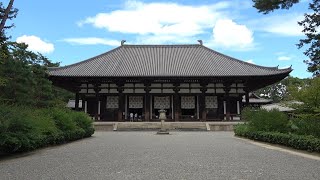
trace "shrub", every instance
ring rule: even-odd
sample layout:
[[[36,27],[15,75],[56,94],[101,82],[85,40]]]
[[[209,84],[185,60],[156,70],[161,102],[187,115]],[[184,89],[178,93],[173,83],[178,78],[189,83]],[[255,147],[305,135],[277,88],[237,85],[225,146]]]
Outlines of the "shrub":
[[[248,124],[248,128],[249,128],[256,131],[269,131],[286,132],[289,130],[288,125],[289,120],[288,119],[287,115],[275,109],[269,111],[261,109],[257,110],[246,108],[243,112],[243,118]]]
[[[293,119],[292,120],[292,132],[302,135],[310,135],[320,138],[320,119],[319,115],[307,114],[303,114],[305,115],[300,114],[297,118]]]
[[[240,136],[255,140],[267,142],[275,144],[278,144],[283,145],[297,149],[305,150],[313,152],[320,152],[320,139],[313,136],[303,135],[289,134],[277,132],[252,131],[247,127],[244,127],[248,125],[237,125],[234,130],[236,136]]]
[[[85,114],[81,112],[76,112],[66,109],[52,108],[54,109],[34,109],[29,107],[19,106],[0,105],[0,152],[19,152],[28,151],[51,144],[56,144],[91,136],[94,132],[92,125],[92,120]]]
[[[69,112],[73,115],[71,116],[73,120],[76,124],[77,126],[84,130],[84,137],[88,137],[92,135],[94,132],[94,128],[92,124],[93,122],[89,116],[87,114],[75,112],[76,111],[71,111]]]

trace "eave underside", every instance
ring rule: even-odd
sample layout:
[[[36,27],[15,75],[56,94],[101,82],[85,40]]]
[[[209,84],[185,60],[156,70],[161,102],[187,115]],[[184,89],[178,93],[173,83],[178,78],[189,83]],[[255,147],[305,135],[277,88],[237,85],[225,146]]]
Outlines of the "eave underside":
[[[250,92],[267,86],[275,83],[283,79],[288,76],[289,72],[287,73],[268,76],[250,76],[240,77],[242,76],[234,77],[76,77],[54,76],[50,76],[49,78],[53,83],[53,85],[66,89],[73,92],[77,92],[77,90],[81,84],[86,83],[94,84],[113,83],[121,85],[127,83],[142,83],[146,84],[151,83],[171,83],[175,84],[184,83],[199,83],[204,85],[210,83],[223,83],[227,84],[236,83],[244,83],[246,90]]]

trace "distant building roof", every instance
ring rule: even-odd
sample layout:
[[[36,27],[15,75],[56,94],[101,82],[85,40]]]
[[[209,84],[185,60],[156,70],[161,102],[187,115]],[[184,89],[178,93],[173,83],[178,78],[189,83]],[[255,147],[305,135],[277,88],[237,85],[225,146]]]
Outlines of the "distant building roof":
[[[261,108],[269,111],[273,109],[276,109],[282,112],[290,112],[295,110],[295,109],[288,107],[283,104],[279,103],[273,103],[275,104],[270,104],[262,105]]]
[[[267,104],[272,102],[272,99],[265,99],[258,96],[254,93],[249,93],[249,103],[252,104]],[[245,103],[246,101],[245,96],[243,96],[242,102]]]
[[[279,69],[276,67],[264,67],[244,62],[220,53],[201,45],[123,45],[105,53],[81,62],[64,67],[54,68],[49,68],[49,76],[66,77],[223,77],[246,76],[258,76],[287,75],[292,71],[291,67],[286,69]]]

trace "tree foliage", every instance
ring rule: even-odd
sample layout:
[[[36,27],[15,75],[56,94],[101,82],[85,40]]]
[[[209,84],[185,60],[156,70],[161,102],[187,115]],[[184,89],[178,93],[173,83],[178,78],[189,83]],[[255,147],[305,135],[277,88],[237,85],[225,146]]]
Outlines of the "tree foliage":
[[[294,93],[293,96],[299,101],[303,102],[304,103],[299,105],[299,106],[301,113],[308,113],[316,115],[320,117],[320,78],[315,78],[311,80],[310,84],[302,88]]]
[[[54,94],[54,88],[52,85],[51,81],[48,80],[46,71],[48,66],[58,66],[58,63],[52,63],[45,57],[40,54],[37,54],[27,50],[27,45],[22,43],[11,42],[7,42],[5,48],[2,49],[1,54],[2,54],[0,72],[1,77],[5,77],[5,81],[3,83],[0,87],[0,97],[2,101],[13,104],[21,104],[34,106],[39,107],[43,107],[52,104],[55,99]]]
[[[254,3],[254,7],[258,9],[259,12],[266,14],[273,11],[277,9],[288,9],[292,7],[295,4],[299,2],[299,0],[253,0]]]
[[[4,7],[2,2],[0,2],[0,16],[1,20],[0,25],[0,32],[3,32],[4,29],[13,27],[14,25],[12,24],[8,26],[5,26],[6,22],[8,19],[10,20],[16,17],[18,10],[19,9],[13,8],[13,6],[14,0],[10,0],[8,6],[6,8]]]
[[[316,77],[320,75],[320,34],[319,30],[320,20],[320,0],[312,0],[309,4],[309,9],[313,12],[305,13],[305,19],[297,23],[303,27],[303,32],[306,36],[306,39],[301,39],[299,43],[297,44],[298,48],[303,48],[301,47],[308,46],[304,53],[309,59],[304,61],[308,66],[308,71],[313,73]],[[298,0],[253,0],[255,9],[256,7],[259,12],[266,14],[273,11],[277,9],[289,9],[295,4],[301,2]]]
[[[275,102],[279,102],[285,100],[296,100],[295,95],[295,93],[299,91],[301,89],[307,86],[309,86],[311,80],[309,79],[300,79],[296,77],[289,76],[279,82],[260,89],[255,92],[258,95],[263,98],[272,99],[274,103]]]
[[[41,54],[27,50],[27,45],[23,43],[12,42],[6,37],[5,30],[13,26],[13,24],[8,26],[4,25],[0,32],[0,99],[1,103],[7,103],[12,104],[33,106],[38,107],[55,106],[66,100],[72,96],[70,92],[54,87],[47,77],[47,67],[55,67],[59,66],[59,63],[53,63],[47,58]],[[16,17],[18,10],[12,7],[13,1],[11,0],[8,6],[6,9],[0,1],[0,11],[1,23],[5,24],[6,18],[10,20]]]

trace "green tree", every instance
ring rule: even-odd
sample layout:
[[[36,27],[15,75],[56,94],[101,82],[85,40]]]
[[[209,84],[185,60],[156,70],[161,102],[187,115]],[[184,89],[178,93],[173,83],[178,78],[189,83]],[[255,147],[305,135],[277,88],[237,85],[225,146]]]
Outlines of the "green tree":
[[[1,54],[3,55],[2,60],[0,75],[0,77],[6,77],[5,85],[0,86],[0,99],[6,103],[26,105],[38,107],[43,107],[61,105],[65,105],[65,101],[69,98],[71,93],[67,91],[54,87],[48,77],[47,71],[47,67],[55,67],[59,66],[59,63],[53,63],[48,59],[42,55],[27,50],[27,45],[23,43],[9,42],[5,42],[6,47],[1,49]]]
[[[304,103],[299,105],[300,110],[304,113],[307,113],[316,114],[320,115],[320,78],[315,78],[311,80],[310,85],[308,85],[302,88],[294,94],[295,98]]]
[[[299,43],[297,44],[298,48],[303,48],[301,47],[305,46],[309,47],[303,52],[309,59],[304,61],[308,66],[308,71],[313,73],[315,77],[320,75],[320,34],[319,30],[320,20],[320,0],[312,0],[309,4],[309,9],[313,12],[309,13],[305,13],[305,19],[297,23],[303,27],[303,31],[306,36],[306,39],[301,39]],[[253,0],[255,9],[256,7],[259,12],[266,14],[273,11],[277,9],[289,9],[295,4],[301,2],[298,0]]]
[[[18,10],[19,9],[13,8],[13,6],[14,0],[10,0],[8,6],[6,8],[4,7],[2,2],[0,2],[0,16],[1,20],[0,25],[0,32],[3,32],[4,29],[13,27],[13,24],[9,26],[5,26],[6,22],[9,19],[10,20],[16,17]]]
[[[5,35],[5,30],[10,28],[13,27],[13,24],[9,25],[10,26],[5,26],[7,20],[11,20],[17,16],[18,10],[19,9],[13,8],[13,4],[14,0],[10,0],[10,1],[7,7],[4,7],[3,3],[1,1],[0,4],[0,20],[1,18],[0,25],[0,74],[2,74],[4,63],[4,59],[8,58],[8,52],[6,42],[8,38]],[[8,80],[6,77],[2,76],[0,76],[0,87],[5,85],[8,81]]]

